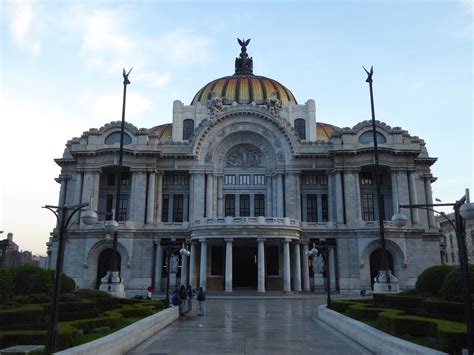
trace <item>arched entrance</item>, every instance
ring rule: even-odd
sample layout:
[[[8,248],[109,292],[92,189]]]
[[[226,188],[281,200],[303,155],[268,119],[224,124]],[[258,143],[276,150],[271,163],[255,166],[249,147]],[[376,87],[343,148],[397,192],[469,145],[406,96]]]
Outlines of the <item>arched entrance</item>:
[[[100,285],[101,281],[101,280],[107,273],[107,271],[109,271],[113,253],[113,249],[109,248],[110,249],[105,249],[99,254],[97,271],[97,275],[95,288],[98,289]],[[117,262],[120,272],[121,258],[120,253],[117,252]]]
[[[381,260],[381,250],[382,249],[378,248],[371,253],[370,258],[370,274],[371,286],[373,290],[374,278],[376,277],[380,270]],[[386,249],[387,264],[389,268],[395,276],[395,274],[393,259],[392,254],[387,250]]]

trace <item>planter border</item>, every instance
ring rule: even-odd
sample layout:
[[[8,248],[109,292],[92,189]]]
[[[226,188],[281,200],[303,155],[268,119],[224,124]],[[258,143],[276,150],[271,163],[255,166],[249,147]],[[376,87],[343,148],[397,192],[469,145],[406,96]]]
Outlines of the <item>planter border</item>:
[[[178,319],[179,315],[179,307],[172,307],[145,318],[108,335],[90,342],[55,353],[57,355],[84,355],[95,354],[108,355],[125,354],[171,323]]]
[[[318,317],[320,320],[334,328],[349,338],[376,354],[393,354],[434,355],[441,355],[446,353],[416,344],[407,341],[393,336],[344,315],[340,313],[327,308],[325,304],[318,307]]]

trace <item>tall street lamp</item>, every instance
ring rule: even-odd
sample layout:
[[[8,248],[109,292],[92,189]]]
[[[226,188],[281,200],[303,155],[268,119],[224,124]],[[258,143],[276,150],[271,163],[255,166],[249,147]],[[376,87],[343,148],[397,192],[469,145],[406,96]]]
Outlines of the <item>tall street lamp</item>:
[[[365,72],[368,74],[366,81],[369,85],[371,106],[372,127],[374,150],[373,180],[376,186],[376,193],[378,205],[378,210],[379,230],[381,249],[381,258],[379,272],[375,278],[374,288],[374,292],[394,293],[399,292],[398,280],[391,272],[388,266],[387,262],[385,238],[384,221],[383,196],[382,197],[379,178],[380,170],[378,152],[378,147],[376,126],[373,93],[372,83],[373,67],[371,67],[370,71],[364,68]]]
[[[170,273],[175,272],[177,272],[177,263],[176,262],[175,268],[176,270],[172,270],[171,263],[172,257],[172,253],[177,250],[178,250],[179,246],[175,246],[172,241],[170,241],[167,246],[167,276],[166,287],[165,304],[165,308],[169,308],[169,297],[170,277]],[[179,251],[179,252],[182,257],[186,257],[190,256],[191,253],[186,248],[184,243],[183,242],[182,247]]]
[[[119,226],[118,221],[121,217],[120,214],[121,192],[122,174],[123,152],[124,138],[125,116],[126,99],[127,85],[130,84],[128,77],[133,67],[127,72],[123,68],[123,99],[120,138],[119,155],[117,170],[117,182],[115,211],[112,220],[106,222],[105,227],[106,233],[113,234],[113,248],[110,266],[110,270],[107,275],[107,284],[103,286],[101,284],[101,289],[109,292],[118,297],[125,297],[124,289],[122,280],[119,274],[119,268],[117,264],[117,254],[118,232]]]
[[[329,259],[330,251],[335,248],[335,244],[330,244],[327,240],[321,239],[317,244],[313,242],[313,248],[306,252],[306,256],[314,259],[318,254],[322,255],[324,259],[325,263],[326,276],[327,280],[327,307],[331,309],[331,284]]]
[[[466,316],[467,334],[468,346],[469,354],[474,354],[474,316],[472,308],[472,300],[469,279],[468,259],[467,254],[466,239],[464,219],[470,219],[474,218],[474,203],[470,203],[469,198],[469,191],[467,188],[465,195],[459,200],[454,203],[426,204],[404,205],[400,205],[399,208],[417,208],[431,211],[440,215],[446,219],[456,232],[456,236],[459,252],[460,267],[462,283],[464,306],[464,312]],[[397,227],[402,227],[406,225],[408,218],[400,212],[393,215],[392,220],[393,224]],[[454,211],[454,221],[447,216],[444,212],[439,212],[433,209],[433,207],[445,207],[447,206],[453,207]]]
[[[47,205],[42,207],[49,210],[55,214],[59,226],[58,243],[58,247],[55,272],[54,281],[53,298],[50,325],[48,336],[48,350],[54,350],[56,346],[57,334],[57,324],[59,316],[59,298],[61,282],[61,276],[64,260],[65,239],[69,229],[72,224],[72,219],[74,215],[85,207],[89,206],[89,203],[83,203],[69,206],[67,205],[57,206]],[[87,225],[93,225],[98,221],[98,216],[96,212],[89,209],[82,212],[80,217],[82,222]]]

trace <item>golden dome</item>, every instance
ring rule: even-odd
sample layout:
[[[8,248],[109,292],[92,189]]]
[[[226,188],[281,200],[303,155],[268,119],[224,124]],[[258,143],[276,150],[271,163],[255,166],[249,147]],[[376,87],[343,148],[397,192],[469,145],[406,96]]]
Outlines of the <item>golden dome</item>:
[[[235,101],[240,104],[247,104],[254,102],[261,105],[272,93],[276,92],[279,99],[285,104],[290,101],[297,105],[297,101],[291,91],[277,81],[261,76],[250,74],[245,75],[236,75],[223,77],[212,81],[199,90],[192,100],[191,106],[198,102],[205,104],[210,97],[211,91],[215,93],[217,97],[223,98],[224,104],[231,104]]]
[[[316,136],[317,140],[321,140],[326,141],[330,140],[331,134],[335,131],[339,129],[339,128],[335,126],[330,124],[317,122],[316,125]]]
[[[164,124],[156,126],[148,130],[150,132],[156,135],[161,139],[171,138],[172,136],[172,123],[166,123],[168,124]]]

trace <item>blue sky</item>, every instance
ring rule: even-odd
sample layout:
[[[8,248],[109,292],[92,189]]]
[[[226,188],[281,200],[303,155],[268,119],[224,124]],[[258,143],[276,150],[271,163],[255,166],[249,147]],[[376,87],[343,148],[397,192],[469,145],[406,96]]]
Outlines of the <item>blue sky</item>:
[[[254,58],[254,73],[278,80],[290,89],[301,104],[310,99],[316,99],[318,121],[346,128],[370,117],[369,95],[362,66],[374,65],[374,87],[376,118],[392,126],[399,126],[424,139],[431,156],[440,158],[431,170],[438,180],[433,186],[434,196],[448,203],[460,197],[466,187],[473,188],[473,57],[473,3],[469,1],[401,1],[247,2],[49,1],[13,2],[2,0],[0,4],[1,78],[1,181],[0,230],[13,233],[21,248],[43,254],[47,250],[45,244],[54,225],[53,215],[39,207],[58,202],[59,186],[54,180],[60,169],[52,160],[61,157],[65,142],[89,129],[120,118],[122,86],[121,68],[135,67],[130,76],[132,84],[128,87],[127,120],[137,126],[149,128],[162,123],[171,122],[172,102],[177,99],[189,104],[196,92],[210,80],[233,73],[234,59],[239,53],[236,37],[252,39],[247,51]]]

